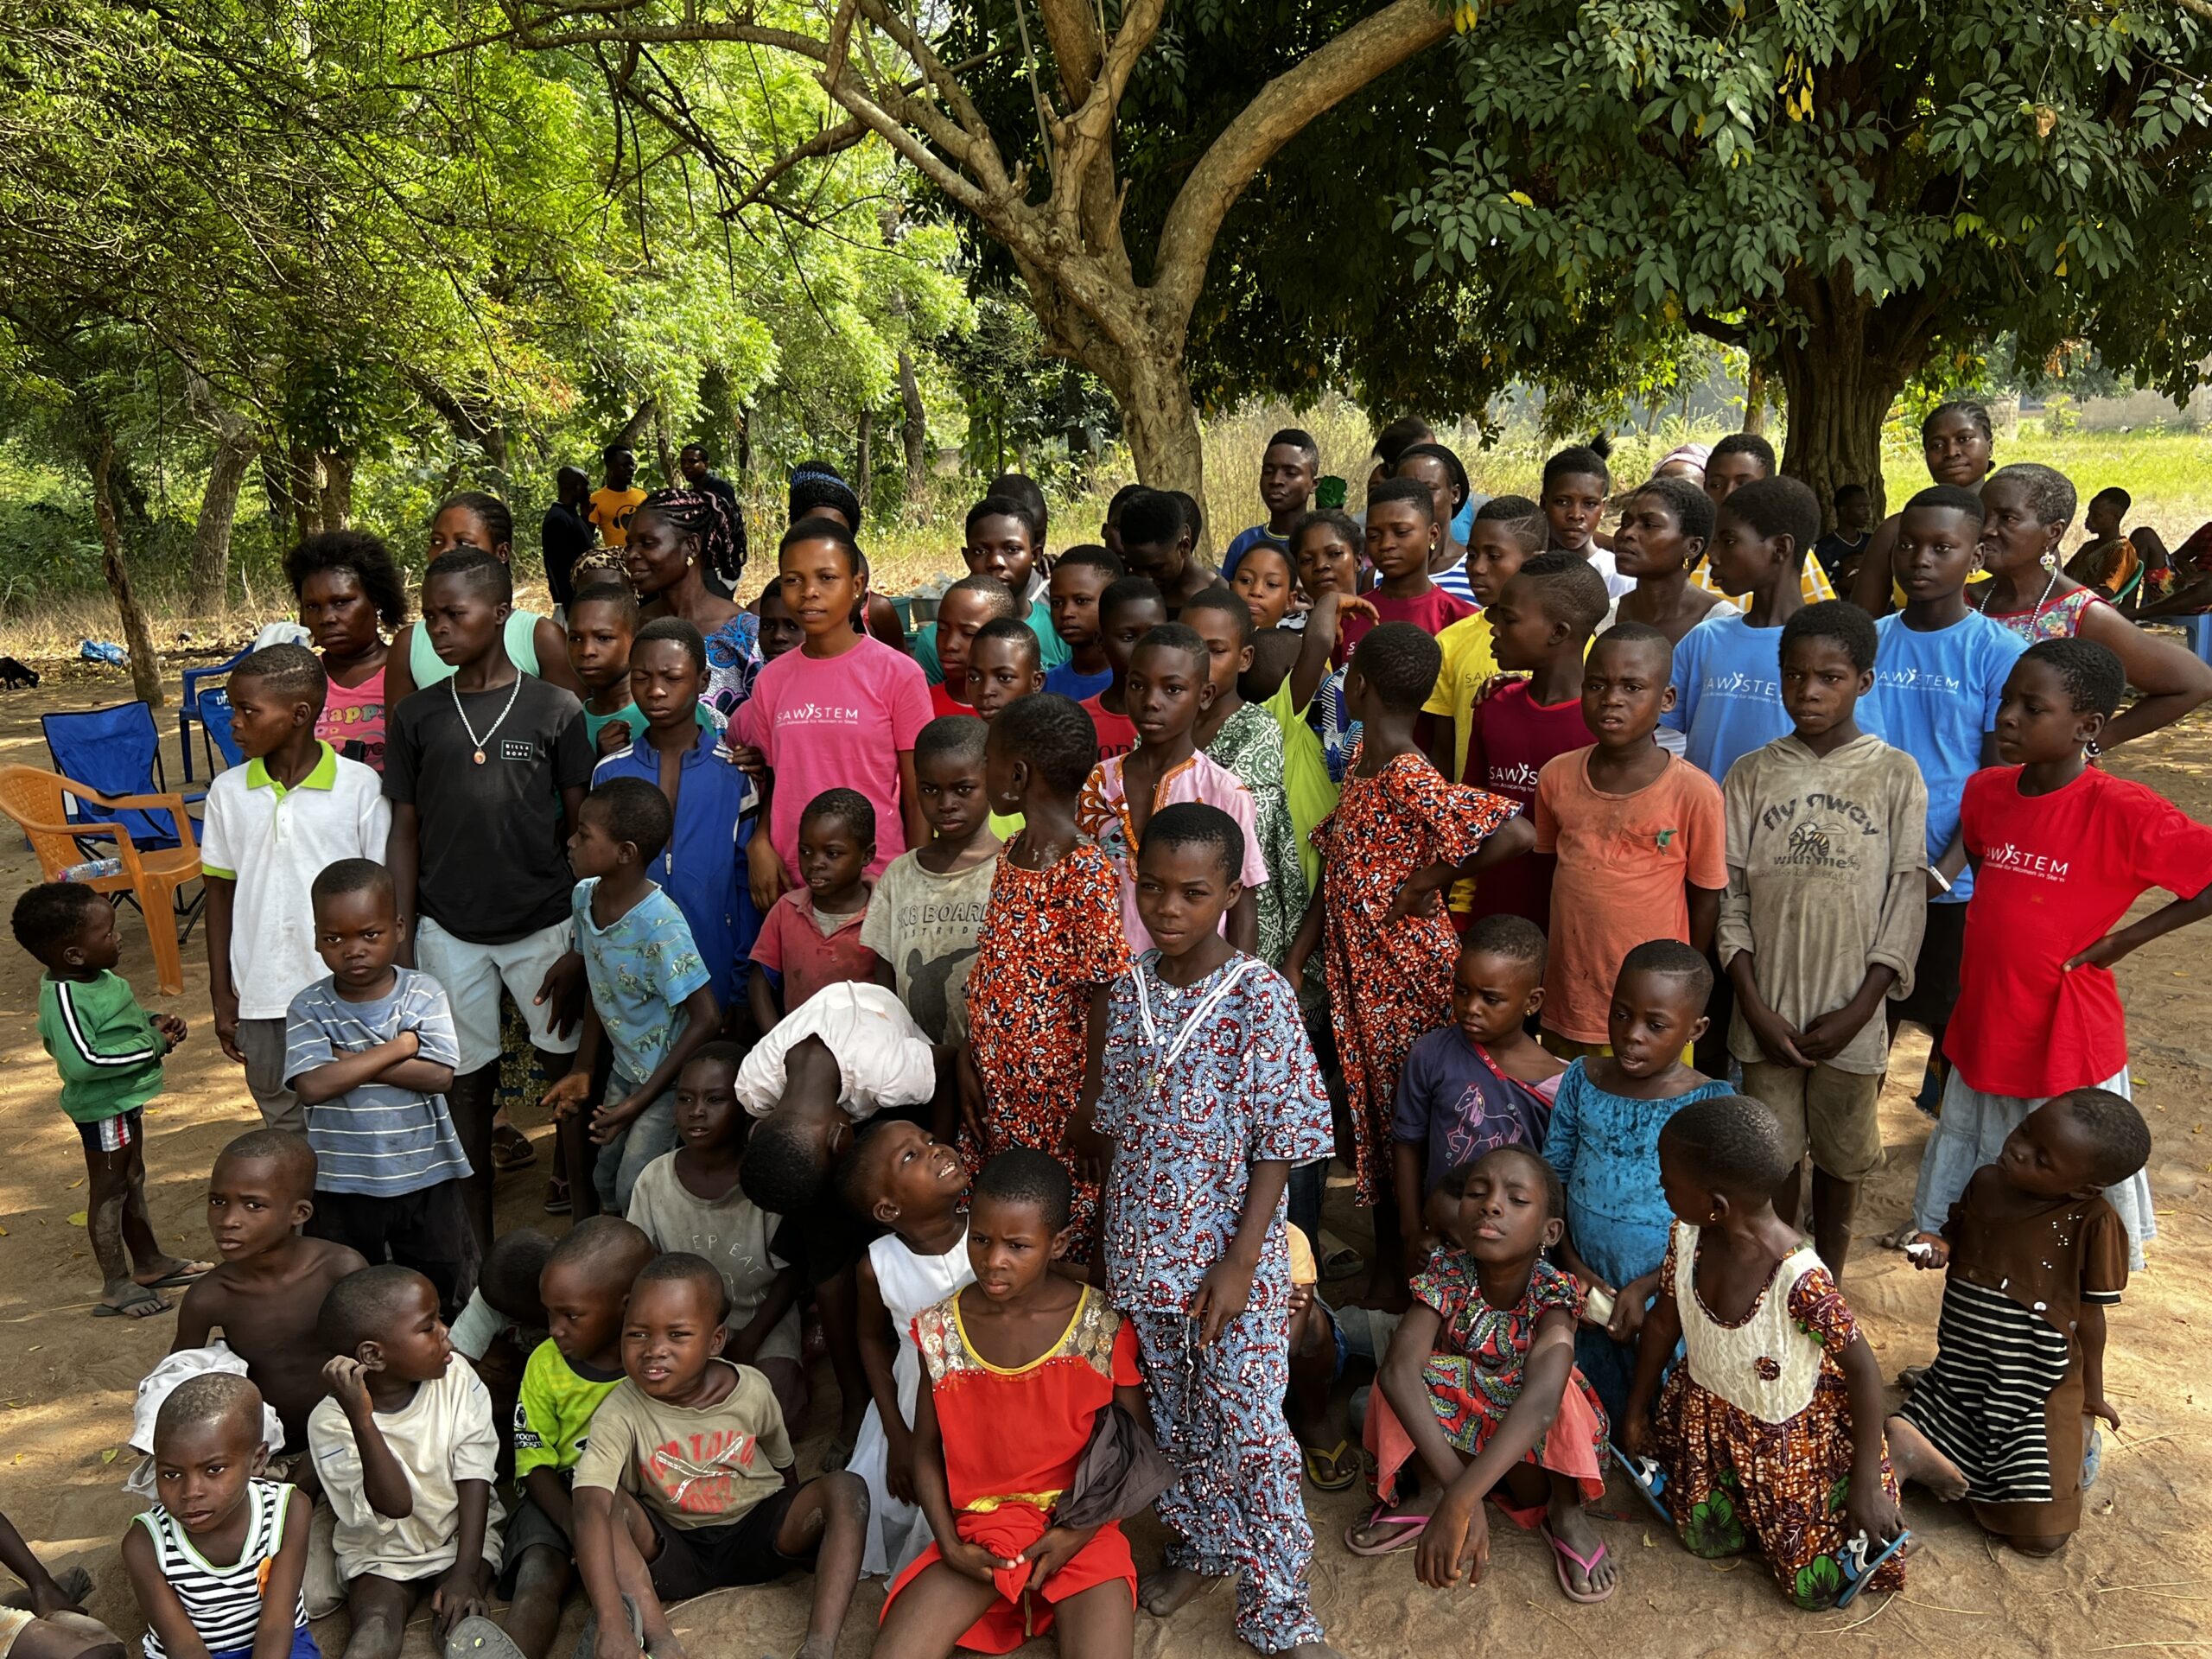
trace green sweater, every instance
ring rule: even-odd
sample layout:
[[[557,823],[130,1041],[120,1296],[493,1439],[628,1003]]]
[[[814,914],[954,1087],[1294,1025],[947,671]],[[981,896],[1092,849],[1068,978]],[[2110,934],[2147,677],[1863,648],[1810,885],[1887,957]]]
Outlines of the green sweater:
[[[161,1090],[166,1041],[138,1004],[128,982],[110,970],[88,980],[41,978],[37,1025],[42,1043],[60,1072],[60,1108],[73,1121],[95,1123],[140,1107]]]

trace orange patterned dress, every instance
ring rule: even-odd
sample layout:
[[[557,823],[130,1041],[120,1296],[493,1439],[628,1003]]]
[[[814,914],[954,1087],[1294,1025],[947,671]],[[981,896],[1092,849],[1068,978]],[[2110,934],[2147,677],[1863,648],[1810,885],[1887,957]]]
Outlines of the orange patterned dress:
[[[1428,865],[1464,861],[1518,810],[1514,802],[1474,787],[1448,783],[1424,756],[1408,753],[1394,758],[1373,776],[1362,775],[1357,757],[1346,771],[1338,808],[1311,833],[1323,860],[1326,894],[1323,950],[1332,1020],[1352,1117],[1357,1203],[1372,1205],[1391,1185],[1391,1121],[1398,1078],[1414,1041],[1451,1020],[1450,991],[1459,940],[1440,895],[1428,915],[1389,920],[1390,908],[1407,880]]]
[[[1106,853],[1085,842],[1043,871],[1022,868],[1001,850],[966,986],[970,1040],[986,1096],[982,1126],[993,1150],[1020,1144],[1065,1159],[1067,1125],[1079,1103],[1087,1058],[1088,1018],[1094,994],[1128,968],[1128,954],[1122,926],[1119,877]],[[1097,1185],[1078,1181],[1071,1220],[1082,1239],[1090,1236],[1097,1207]],[[972,1167],[979,1166],[981,1152],[963,1132],[962,1151]]]
[[[912,1325],[941,1433],[949,1495],[959,1535],[1002,1560],[1015,1558],[1050,1529],[1052,1509],[1072,1482],[1098,1413],[1113,1402],[1115,1389],[1140,1384],[1135,1332],[1096,1287],[1086,1287],[1060,1339],[1030,1364],[1009,1370],[992,1364],[972,1348],[960,1318],[961,1292],[919,1314]],[[1124,1580],[1134,1605],[1136,1579],[1131,1551],[1118,1522],[1109,1522],[1039,1590],[1027,1587],[1028,1566],[995,1573],[1001,1597],[958,1639],[960,1648],[991,1654],[1008,1653],[1052,1626],[1052,1605],[1103,1583]],[[906,1587],[943,1555],[935,1541],[891,1584],[884,1617]]]

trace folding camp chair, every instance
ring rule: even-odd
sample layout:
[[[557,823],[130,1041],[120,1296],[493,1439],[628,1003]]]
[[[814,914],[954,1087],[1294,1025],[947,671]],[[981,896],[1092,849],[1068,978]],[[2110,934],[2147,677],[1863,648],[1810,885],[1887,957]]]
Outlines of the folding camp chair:
[[[219,756],[220,765],[216,766],[211,756],[211,770],[218,771],[241,764],[244,757],[234,735],[234,712],[225,687],[208,688],[199,695],[199,718],[206,739],[212,746],[213,756]]]
[[[151,708],[141,701],[92,710],[49,712],[40,718],[55,772],[106,798],[171,795]],[[166,849],[192,843],[189,830],[175,828],[164,818],[131,807],[115,815],[141,851]],[[79,836],[86,858],[104,856],[113,836],[103,831]],[[180,791],[188,808],[205,798],[203,790]],[[86,812],[71,802],[68,817],[72,823],[86,819]]]
[[[182,671],[179,719],[183,776],[187,784],[194,780],[191,728],[195,721],[202,726],[204,747],[212,737],[204,713],[204,701],[211,693],[211,690],[201,690],[202,683],[225,677],[253,651],[251,644],[227,660],[213,665]],[[214,754],[208,753],[210,775],[222,769],[214,764]]]
[[[28,836],[47,880],[69,880],[136,905],[145,917],[160,991],[173,996],[183,989],[179,919],[187,938],[206,896],[203,882],[200,895],[186,905],[180,890],[201,876],[201,865],[183,798],[173,793],[109,797],[65,777],[27,766],[0,767],[0,811],[14,820]],[[165,849],[148,849],[138,843],[127,821],[153,822],[149,811],[168,816],[174,828]],[[88,842],[105,849],[88,862],[81,859]]]

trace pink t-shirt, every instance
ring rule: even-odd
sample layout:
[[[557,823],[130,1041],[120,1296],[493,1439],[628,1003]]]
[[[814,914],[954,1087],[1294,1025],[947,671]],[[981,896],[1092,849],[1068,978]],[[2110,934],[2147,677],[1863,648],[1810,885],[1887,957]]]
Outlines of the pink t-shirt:
[[[1452,623],[1478,613],[1478,607],[1433,584],[1426,593],[1411,598],[1393,597],[1375,588],[1360,595],[1375,607],[1378,622],[1371,623],[1363,615],[1344,617],[1340,626],[1338,662],[1346,661],[1363,635],[1379,622],[1409,622],[1434,637]]]
[[[1120,880],[1121,906],[1128,948],[1133,956],[1151,948],[1153,941],[1136,908],[1135,867],[1140,846],[1133,831],[1124,785],[1125,754],[1103,760],[1085,784],[1077,804],[1077,823],[1113,861]],[[1251,793],[1236,775],[1200,751],[1167,772],[1155,787],[1151,811],[1178,803],[1204,803],[1228,812],[1244,834],[1244,854],[1240,881],[1249,889],[1265,885],[1269,876],[1255,829],[1255,809]]]
[[[385,742],[385,671],[381,667],[359,685],[349,688],[329,680],[323,710],[316,723],[315,736],[343,753],[347,744],[357,742],[363,746],[358,759],[380,773],[383,769]]]
[[[789,870],[797,871],[798,823],[806,805],[827,789],[850,787],[869,798],[877,813],[876,856],[867,871],[871,880],[907,847],[900,805],[899,753],[912,751],[920,728],[931,717],[929,689],[922,669],[913,659],[866,635],[853,648],[833,658],[810,658],[803,648],[787,652],[761,668],[753,694],[734,721],[739,743],[760,749],[775,776],[768,829],[772,843]]]

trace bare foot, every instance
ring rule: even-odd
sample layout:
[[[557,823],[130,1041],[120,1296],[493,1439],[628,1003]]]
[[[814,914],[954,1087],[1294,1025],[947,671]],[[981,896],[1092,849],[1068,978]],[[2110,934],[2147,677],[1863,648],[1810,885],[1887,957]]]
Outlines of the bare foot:
[[[794,1659],[834,1659],[836,1642],[834,1637],[826,1638],[810,1637],[794,1654]]]
[[[1899,1483],[1916,1482],[1942,1501],[1955,1502],[1966,1497],[1968,1483],[1964,1472],[1904,1416],[1893,1414],[1885,1424],[1890,1459]]]
[[[1549,1507],[1548,1518],[1553,1535],[1583,1560],[1592,1563],[1586,1571],[1562,1554],[1557,1555],[1577,1593],[1599,1597],[1611,1592],[1619,1579],[1614,1558],[1594,1529],[1581,1503],[1553,1503]]]
[[[1141,1575],[1137,1591],[1139,1606],[1154,1618],[1166,1618],[1198,1595],[1210,1590],[1222,1581],[1187,1568],[1164,1564],[1154,1573]]]

